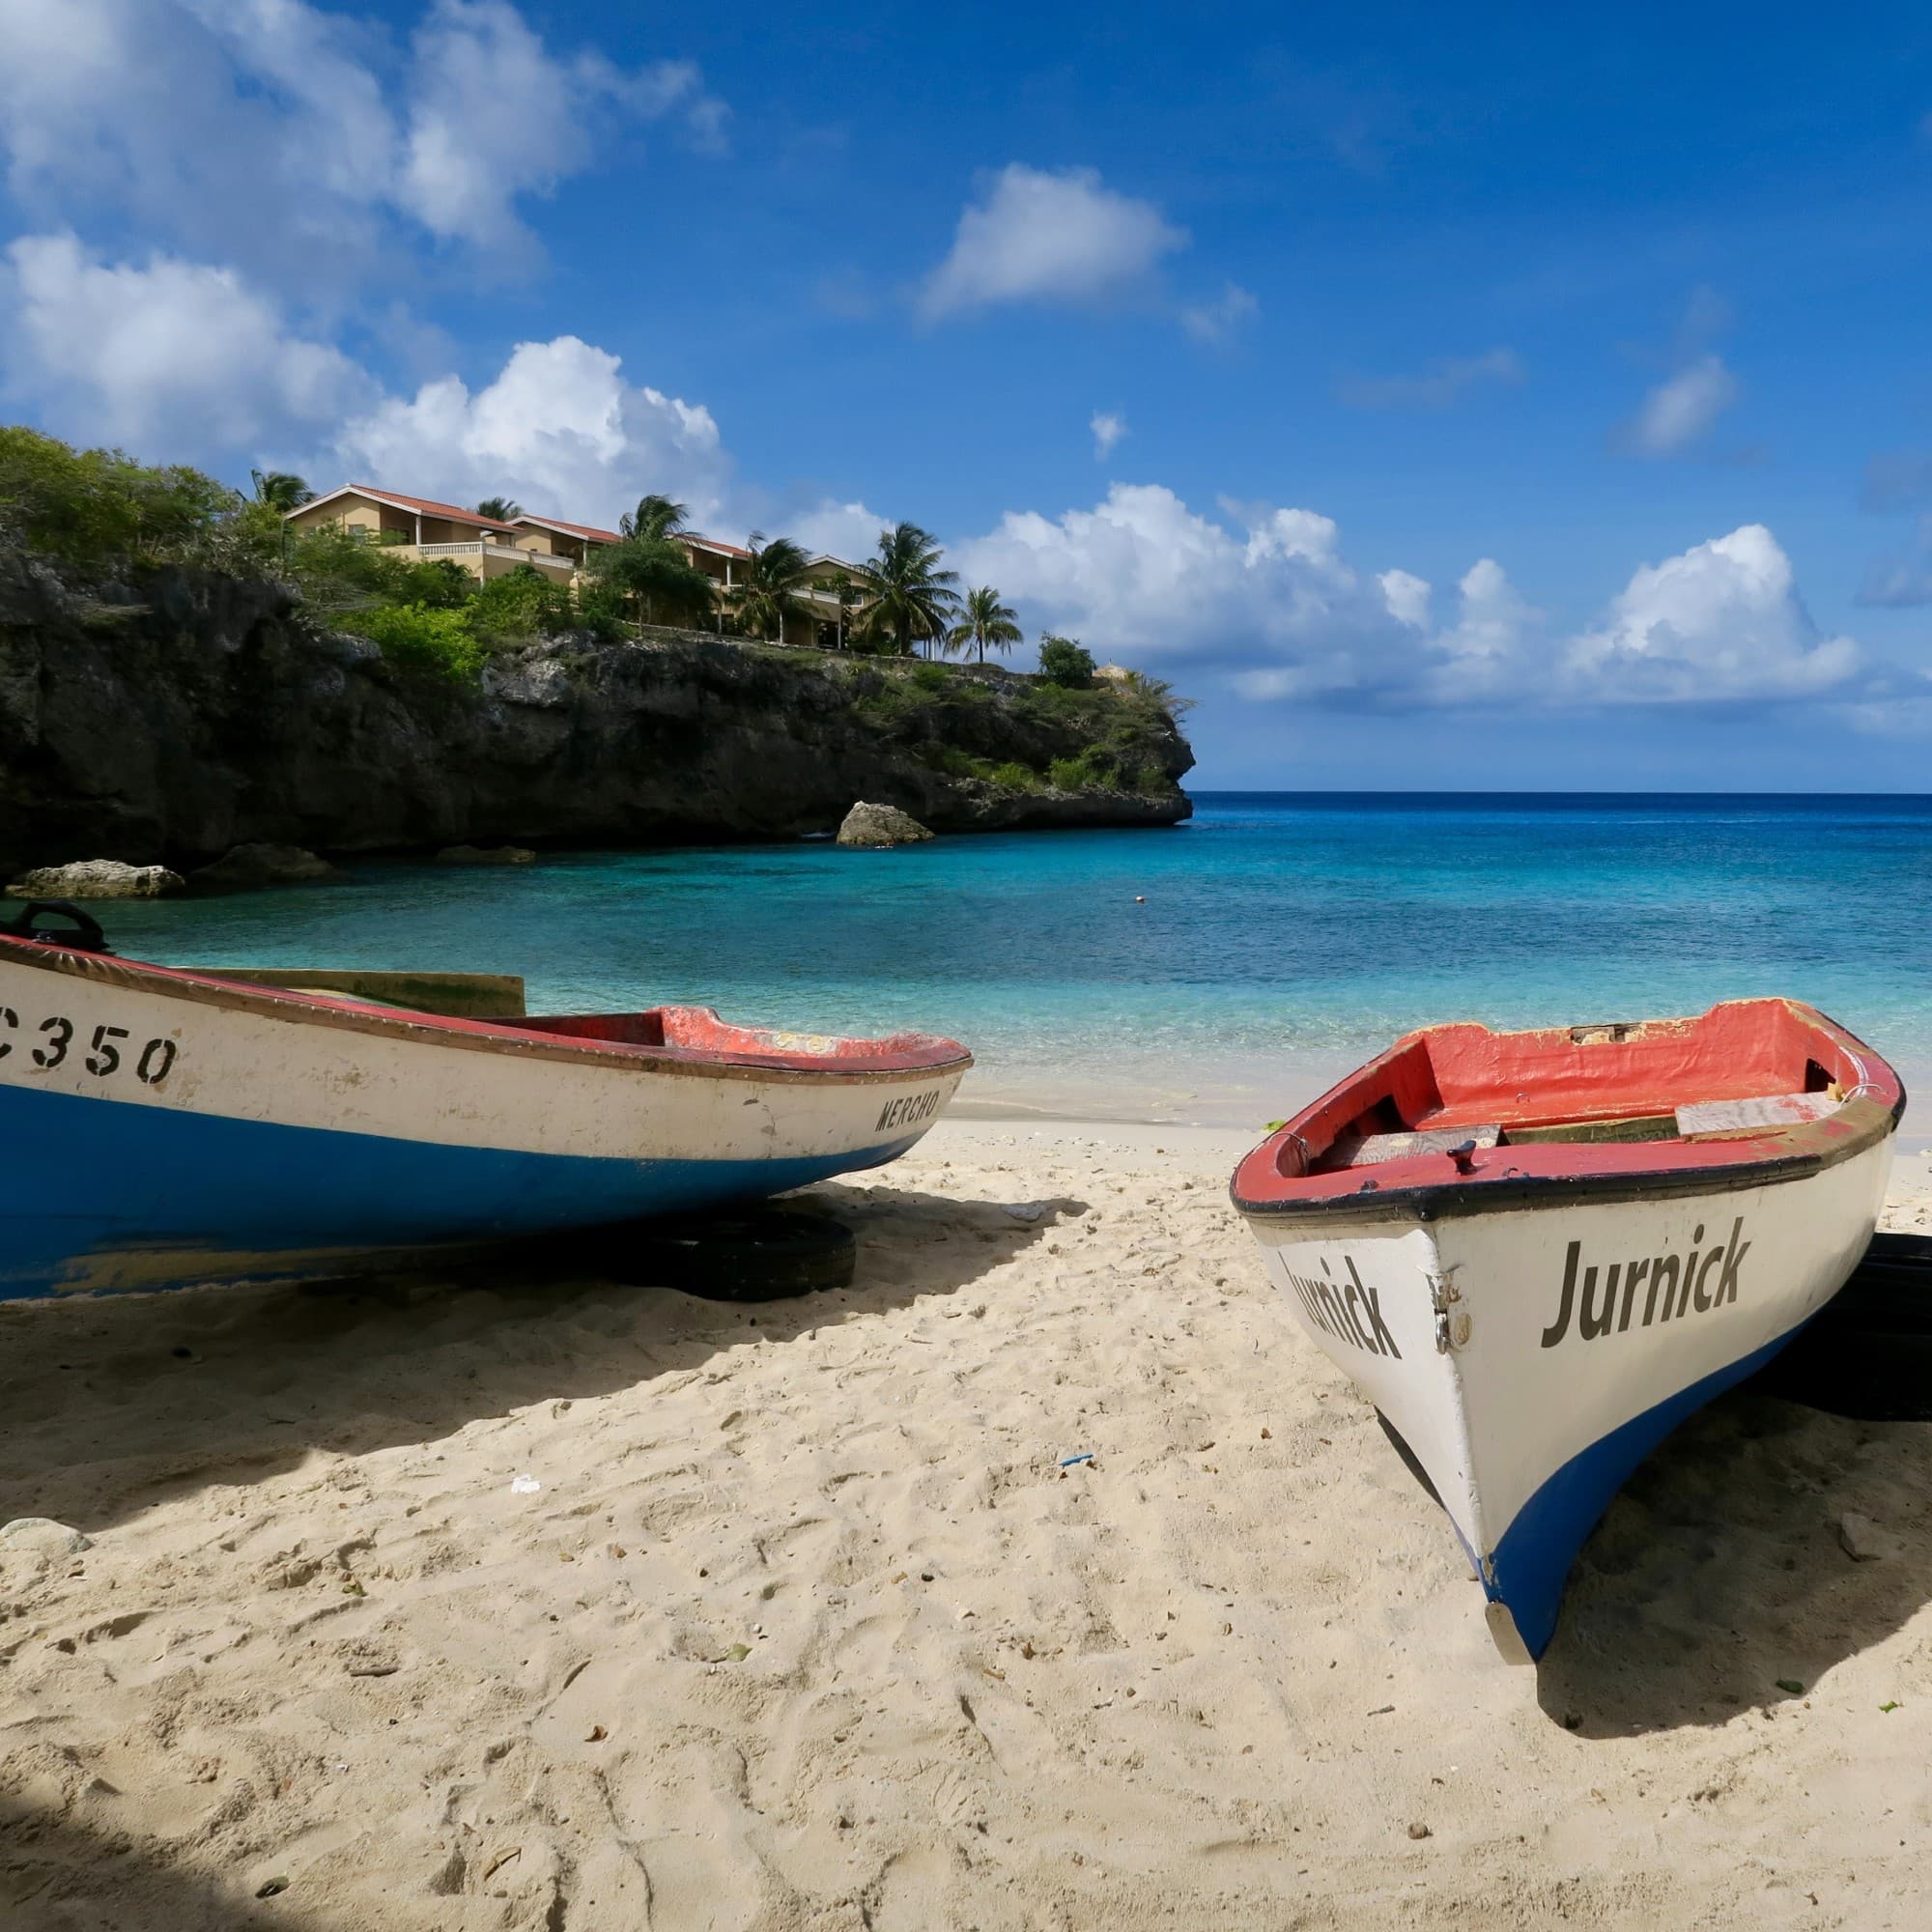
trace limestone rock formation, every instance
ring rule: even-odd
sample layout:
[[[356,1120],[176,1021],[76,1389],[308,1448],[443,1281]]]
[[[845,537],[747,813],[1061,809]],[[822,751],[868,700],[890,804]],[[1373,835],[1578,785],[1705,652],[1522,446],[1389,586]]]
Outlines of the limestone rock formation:
[[[531,848],[514,845],[483,848],[469,844],[457,844],[442,848],[435,854],[435,862],[441,865],[464,867],[505,867],[527,866],[534,863],[537,854]]]
[[[369,639],[327,632],[284,584],[183,569],[144,572],[136,582],[92,584],[84,597],[0,538],[0,876],[103,852],[189,870],[244,844],[270,843],[328,852],[434,851],[456,843],[617,844],[782,838],[834,831],[855,798],[891,804],[939,832],[1173,824],[1192,811],[1178,782],[1193,760],[1172,719],[1114,690],[1064,694],[998,667],[957,667],[787,650],[688,633],[609,642],[571,634],[499,651],[477,680],[454,683],[392,665]]]
[[[185,885],[181,875],[158,865],[137,867],[114,860],[92,860],[34,868],[7,887],[8,895],[19,899],[107,899],[158,897],[180,892]]]
[[[253,890],[278,884],[343,881],[345,872],[309,850],[297,846],[261,842],[235,845],[221,859],[189,874],[188,887],[197,894],[223,894]]]
[[[853,805],[839,827],[836,839],[839,845],[874,849],[882,849],[931,839],[935,834],[907,813],[894,807],[861,801]]]

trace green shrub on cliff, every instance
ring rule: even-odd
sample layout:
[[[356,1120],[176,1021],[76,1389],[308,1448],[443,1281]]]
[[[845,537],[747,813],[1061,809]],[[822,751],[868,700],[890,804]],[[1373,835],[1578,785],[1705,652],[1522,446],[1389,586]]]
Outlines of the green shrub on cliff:
[[[1051,635],[1042,638],[1039,647],[1039,673],[1048,683],[1069,689],[1085,688],[1091,683],[1095,671],[1095,661],[1077,639]]]
[[[233,492],[211,476],[184,465],[152,469],[112,448],[80,450],[27,427],[0,426],[0,529],[10,529],[28,549],[72,570],[99,575],[131,565],[174,560],[188,556],[237,502]]]
[[[1090,745],[1075,756],[1053,759],[1049,768],[1049,781],[1058,789],[1073,791],[1092,789],[1123,789],[1121,761],[1115,753],[1096,745]]]
[[[640,530],[619,542],[592,550],[587,564],[588,573],[611,601],[648,624],[700,621],[710,613],[714,601],[713,580],[692,565],[684,549],[666,535]],[[641,513],[647,504],[664,499],[645,498],[639,507]]]
[[[558,634],[575,627],[576,615],[568,587],[544,578],[534,566],[525,564],[502,576],[478,583],[472,577],[466,610],[469,627],[479,637],[507,641]]]
[[[464,682],[475,676],[489,657],[488,649],[471,631],[467,611],[413,604],[381,607],[355,613],[344,624],[377,644],[387,662],[406,671]]]

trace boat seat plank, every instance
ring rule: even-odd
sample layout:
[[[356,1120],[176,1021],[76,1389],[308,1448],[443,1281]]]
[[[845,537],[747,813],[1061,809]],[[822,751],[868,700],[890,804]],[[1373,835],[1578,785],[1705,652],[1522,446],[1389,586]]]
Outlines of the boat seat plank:
[[[1681,1135],[1676,1113],[1660,1113],[1604,1119],[1509,1126],[1506,1137],[1511,1145],[1529,1145],[1548,1143],[1619,1144],[1672,1139]]]
[[[1334,1166],[1373,1165],[1431,1153],[1446,1153],[1471,1144],[1477,1150],[1493,1149],[1501,1142],[1502,1130],[1499,1124],[1427,1129],[1371,1135],[1356,1140],[1338,1142],[1330,1158]]]
[[[1830,1092],[1811,1092],[1735,1100],[1693,1103],[1679,1107],[1676,1114],[1679,1134],[1688,1139],[1710,1138],[1809,1123],[1833,1113],[1842,1102]]]

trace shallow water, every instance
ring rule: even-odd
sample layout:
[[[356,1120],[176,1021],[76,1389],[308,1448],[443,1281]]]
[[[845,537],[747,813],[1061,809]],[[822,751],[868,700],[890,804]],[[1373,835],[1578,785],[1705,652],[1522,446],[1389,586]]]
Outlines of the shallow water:
[[[441,968],[524,974],[533,1011],[701,1002],[738,1018],[868,1034],[913,1026],[964,1038],[980,1057],[968,1102],[1136,1117],[1246,1122],[1281,1112],[1406,1027],[1452,1016],[1514,1025],[1696,1011],[1718,999],[1777,991],[1816,1002],[1902,1066],[1932,1068],[1932,798],[1843,797],[1203,794],[1193,822],[1171,831],[972,836],[884,853],[844,852],[826,842],[546,856],[535,868],[467,870],[384,861],[355,862],[350,885],[101,908],[118,951],[171,963]]]

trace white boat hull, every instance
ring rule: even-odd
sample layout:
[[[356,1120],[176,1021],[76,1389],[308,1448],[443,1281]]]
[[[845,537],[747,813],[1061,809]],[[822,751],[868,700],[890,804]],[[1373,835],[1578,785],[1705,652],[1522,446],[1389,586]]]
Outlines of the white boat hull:
[[[1889,1133],[1847,1159],[1774,1183],[1519,1208],[1409,1221],[1248,1217],[1268,1272],[1309,1338],[1361,1387],[1406,1444],[1450,1518],[1484,1586],[1497,1647],[1515,1662],[1538,1657],[1550,1639],[1572,1558],[1624,1479],[1678,1421],[1768,1360],[1845,1282],[1868,1243],[1885,1194],[1890,1154]]]
[[[922,1138],[951,1098],[971,1059],[949,1042],[913,1042],[895,1065],[896,1042],[853,1042],[733,1030],[696,1014],[736,1044],[715,1051],[655,1048],[541,1029],[547,1024],[458,1021],[213,980],[102,956],[10,943],[0,947],[1,1297],[329,1272],[440,1245],[522,1236],[756,1198],[893,1159]]]

